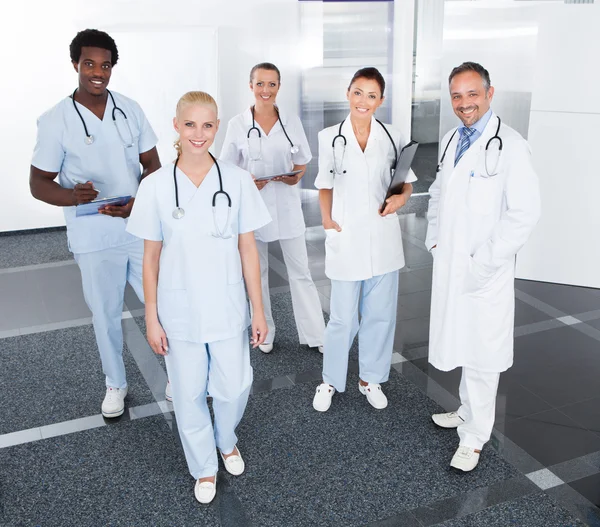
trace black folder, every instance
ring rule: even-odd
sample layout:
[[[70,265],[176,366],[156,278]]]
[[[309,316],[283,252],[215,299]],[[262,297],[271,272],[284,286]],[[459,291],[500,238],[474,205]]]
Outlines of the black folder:
[[[390,183],[381,208],[381,212],[385,209],[386,201],[390,196],[401,193],[409,173],[419,143],[412,141],[403,147],[399,155]]]

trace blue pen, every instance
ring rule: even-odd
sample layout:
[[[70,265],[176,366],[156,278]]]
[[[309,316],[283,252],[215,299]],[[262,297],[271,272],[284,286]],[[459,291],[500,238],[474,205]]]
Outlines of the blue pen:
[[[474,171],[471,171],[470,176],[470,177],[474,177]]]

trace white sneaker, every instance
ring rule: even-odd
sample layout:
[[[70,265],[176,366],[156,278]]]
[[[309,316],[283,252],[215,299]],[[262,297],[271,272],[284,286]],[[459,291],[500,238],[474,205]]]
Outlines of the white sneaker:
[[[261,351],[266,354],[271,352],[273,349],[273,345],[272,343],[270,344],[262,344],[258,346]]]
[[[432,419],[435,424],[443,428],[456,428],[460,425],[464,423],[464,420],[459,416],[457,412],[451,412],[447,413],[436,414],[432,415]]]
[[[165,390],[165,398],[168,402],[172,402],[173,400],[170,382],[170,380],[168,380]]]
[[[324,352],[324,346],[320,345],[322,346],[318,346],[318,350],[322,355]]]
[[[472,471],[477,465],[479,461],[480,454],[470,447],[464,446],[459,446],[452,459],[450,463],[450,466],[459,470],[466,472]]]
[[[245,463],[241,455],[240,451],[237,447],[233,449],[236,450],[237,448],[237,455],[232,455],[225,458],[222,451],[220,451],[221,457],[227,472],[235,476],[238,476],[244,473],[245,467]]]
[[[381,388],[380,384],[373,383],[369,383],[365,386],[359,383],[359,389],[362,394],[366,395],[368,401],[374,408],[379,409],[383,409],[387,407],[388,403],[387,397],[386,397]]]
[[[201,482],[197,479],[194,490],[195,497],[197,501],[203,504],[207,504],[211,502],[214,498],[216,494],[216,481],[217,477],[215,474],[214,482],[206,482],[208,481]]]
[[[127,394],[127,387],[122,389],[111,387],[107,387],[106,394],[101,407],[102,415],[107,418],[114,418],[124,414],[124,399]]]
[[[321,383],[316,389],[316,393],[313,400],[313,408],[318,411],[323,412],[327,411],[331,405],[332,398],[335,392],[336,391],[334,387],[326,383]]]

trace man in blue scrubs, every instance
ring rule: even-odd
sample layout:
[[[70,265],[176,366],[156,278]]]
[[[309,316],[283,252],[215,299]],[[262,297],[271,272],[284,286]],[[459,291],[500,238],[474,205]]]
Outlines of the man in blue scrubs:
[[[69,247],[80,268],[85,299],[93,315],[93,323],[107,387],[101,413],[106,417],[118,417],[124,412],[124,399],[127,393],[127,384],[122,354],[123,340],[121,321],[125,286],[128,281],[143,301],[142,273],[143,241],[126,232],[127,219],[132,209],[134,198],[123,206],[105,206],[99,214],[77,217],[76,207],[99,198],[118,196],[135,196],[140,180],[161,167],[156,147],[157,138],[139,105],[135,101],[107,89],[113,68],[119,57],[114,40],[102,31],[88,29],[78,33],[70,45],[71,60],[79,80],[78,88],[39,118],[37,139],[30,171],[30,189],[34,197],[50,204],[64,207]]]

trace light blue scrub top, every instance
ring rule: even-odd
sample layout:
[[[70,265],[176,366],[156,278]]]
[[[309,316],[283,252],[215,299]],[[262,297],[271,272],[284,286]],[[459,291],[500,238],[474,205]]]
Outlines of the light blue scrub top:
[[[65,188],[73,188],[77,182],[91,181],[100,192],[97,198],[127,195],[136,196],[141,174],[139,155],[157,146],[157,138],[139,105],[134,101],[116,92],[111,91],[118,107],[125,111],[133,136],[132,140],[121,112],[115,112],[116,121],[125,142],[135,143],[130,147],[124,146],[112,118],[113,103],[109,96],[102,121],[83,105],[76,103],[94,140],[90,146],[86,144],[84,127],[74,107],[72,97],[67,97],[42,115],[38,120],[37,140],[33,155],[32,165],[43,171],[59,173],[58,183]],[[126,232],[127,220],[101,215],[76,217],[76,207],[64,207],[69,247],[73,253],[85,253],[120,246],[136,241],[135,237]]]
[[[221,195],[217,198],[216,207],[219,229],[232,237],[225,239],[215,236],[212,202],[213,196],[219,189],[218,169],[214,165],[198,188],[178,169],[176,174],[180,207],[185,210],[185,217],[175,220],[172,214],[176,206],[172,163],[151,174],[141,182],[126,231],[140,238],[163,242],[160,260],[157,295],[158,316],[168,338],[199,343],[208,343],[228,339],[237,335],[250,325],[242,272],[241,259],[238,247],[238,235],[256,230],[270,222],[271,218],[258,190],[249,173],[228,162],[219,161],[223,182],[223,188],[231,198],[231,210],[227,226],[227,199]]]

